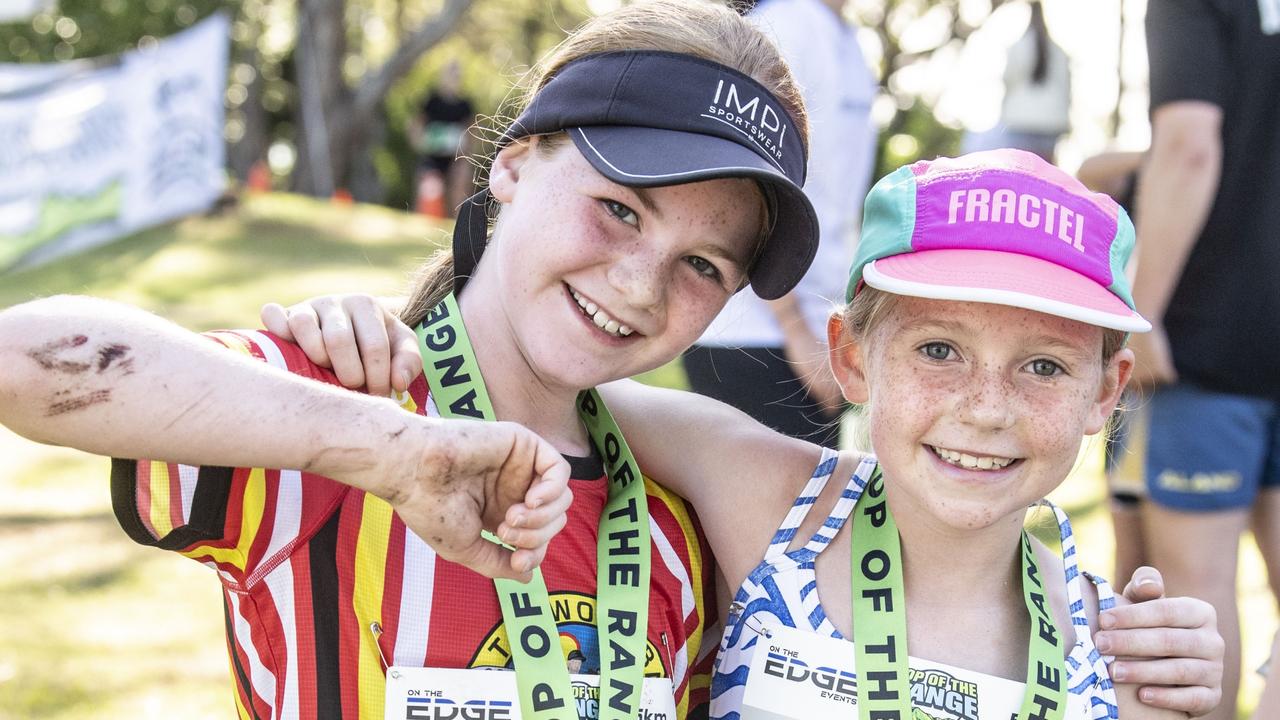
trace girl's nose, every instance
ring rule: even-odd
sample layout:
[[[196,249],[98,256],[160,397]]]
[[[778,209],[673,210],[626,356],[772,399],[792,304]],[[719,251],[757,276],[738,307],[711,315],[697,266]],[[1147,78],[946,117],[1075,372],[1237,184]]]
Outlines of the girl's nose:
[[[1007,429],[1013,425],[1015,417],[1013,405],[1013,389],[1000,370],[994,369],[977,368],[972,376],[968,390],[963,396],[959,410],[960,417],[973,426],[986,430],[994,430]]]
[[[660,307],[669,281],[664,270],[665,263],[654,253],[633,245],[623,254],[614,260],[607,273],[609,282],[633,308],[650,312]]]

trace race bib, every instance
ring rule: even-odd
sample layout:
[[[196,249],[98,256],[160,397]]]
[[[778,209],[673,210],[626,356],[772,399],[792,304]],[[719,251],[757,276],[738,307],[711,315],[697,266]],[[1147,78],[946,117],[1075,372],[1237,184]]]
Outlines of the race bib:
[[[518,720],[522,717],[518,698],[515,672],[501,670],[478,670],[398,667],[394,666],[387,671],[385,720]],[[640,709],[636,720],[676,720],[673,683],[669,678],[645,678],[640,692]],[[599,675],[570,674],[572,701],[576,708],[576,715],[569,713],[564,720],[596,720],[599,716]]]
[[[857,685],[854,644],[848,641],[790,628],[765,625],[753,658],[745,688],[740,716],[742,720],[805,720],[822,717],[857,717]],[[913,710],[910,720],[1000,720],[1015,717],[1022,705],[1025,688],[1023,683],[921,659],[909,657],[908,672]],[[1090,720],[1087,697],[1068,694],[1065,720]]]

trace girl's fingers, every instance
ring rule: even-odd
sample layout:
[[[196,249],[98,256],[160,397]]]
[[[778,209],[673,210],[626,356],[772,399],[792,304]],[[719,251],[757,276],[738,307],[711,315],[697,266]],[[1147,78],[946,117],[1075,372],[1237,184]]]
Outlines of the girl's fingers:
[[[1164,627],[1179,628],[1204,628],[1216,635],[1216,614],[1212,606],[1205,602],[1194,598],[1182,597],[1156,599],[1124,606],[1113,607],[1099,614],[1099,625],[1103,630]]]
[[[527,574],[540,565],[545,557],[547,546],[543,545],[534,549],[519,549],[512,553],[510,560],[510,567],[513,572]]]
[[[1164,659],[1117,660],[1109,667],[1112,680],[1117,683],[1145,685],[1178,686],[1201,686],[1206,687],[1217,686],[1221,681],[1222,668],[1220,664],[1206,660],[1189,658],[1166,658]]]
[[[1153,600],[1163,597],[1165,590],[1162,575],[1155,568],[1148,566],[1141,566],[1135,570],[1132,577],[1123,592],[1124,597],[1134,604]]]
[[[528,561],[517,559],[512,551],[488,540],[478,539],[476,544],[460,557],[446,558],[464,565],[477,572],[492,578],[503,578],[525,583],[531,579],[531,568],[523,571],[519,563]]]
[[[307,302],[285,309],[287,325],[293,340],[303,351],[312,362],[322,367],[332,368],[332,363],[322,335],[319,315],[315,307]]]
[[[554,473],[535,481],[526,492],[523,504],[530,508],[539,508],[558,501],[566,510],[574,497],[568,486],[568,474]]]
[[[1202,686],[1170,687],[1151,686],[1139,688],[1138,697],[1144,705],[1188,713],[1192,718],[1207,714],[1217,707],[1221,698],[1221,690]]]
[[[391,387],[391,347],[385,324],[382,318],[382,311],[369,296],[351,296],[343,305],[343,309],[350,321],[356,343],[367,392],[371,395],[382,397],[389,396]]]
[[[422,371],[422,360],[417,337],[415,332],[393,315],[387,313],[384,319],[391,345],[391,384],[398,391],[406,391],[411,383]]]
[[[1169,627],[1158,627],[1122,630],[1100,631],[1095,635],[1095,643],[1102,654],[1138,658],[1191,658],[1221,663],[1223,651],[1223,641],[1217,633],[1198,629],[1188,629]]]
[[[513,506],[507,514],[507,519],[499,526],[497,535],[504,542],[518,549],[532,549],[546,544],[565,526],[567,519],[565,512],[567,504],[562,507],[550,505],[532,511],[521,505]]]
[[[354,389],[365,386],[365,376],[353,325],[344,308],[339,304],[326,299],[321,299],[313,303],[319,318],[320,331],[325,349],[331,361],[333,370],[342,384],[346,387]]]
[[[289,313],[280,303],[267,303],[260,309],[260,319],[265,329],[288,342],[294,342],[293,334],[289,326]]]

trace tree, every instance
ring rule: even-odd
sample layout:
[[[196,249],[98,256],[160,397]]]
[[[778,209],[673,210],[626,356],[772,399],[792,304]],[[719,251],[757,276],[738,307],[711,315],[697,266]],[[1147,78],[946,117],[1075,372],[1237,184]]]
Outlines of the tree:
[[[300,192],[327,197],[340,187],[349,187],[357,199],[381,200],[380,188],[368,186],[375,174],[359,173],[364,180],[358,187],[351,184],[356,166],[369,157],[373,145],[381,140],[382,105],[394,83],[409,72],[422,55],[447,36],[471,6],[474,0],[446,0],[441,11],[406,34],[392,55],[352,86],[344,79],[344,64],[347,58],[347,0],[301,0],[298,10],[297,43],[295,51],[299,125],[301,131],[297,136],[298,154],[291,185]]]
[[[879,177],[899,166],[920,158],[957,154],[959,147],[960,129],[942,124],[935,116],[931,103],[935,100],[901,79],[925,69],[956,53],[991,14],[1009,0],[990,0],[984,5],[964,0],[853,0],[853,13],[860,25],[874,31],[879,45],[879,77],[882,90],[893,102],[894,111],[880,134],[875,177]],[[911,142],[894,142],[905,139]]]

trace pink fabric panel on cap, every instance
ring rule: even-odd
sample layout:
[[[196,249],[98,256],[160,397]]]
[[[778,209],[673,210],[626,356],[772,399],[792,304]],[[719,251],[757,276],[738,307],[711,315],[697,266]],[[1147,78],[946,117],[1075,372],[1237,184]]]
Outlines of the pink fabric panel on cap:
[[[990,153],[1004,163],[975,173],[972,168],[950,170],[951,158],[917,165],[916,222],[911,243],[915,251],[963,248],[993,250],[1032,256],[1074,271],[1098,283],[1101,291],[1112,284],[1110,255],[1118,224],[1114,209],[1095,202],[1090,191],[1056,168],[1021,164],[1013,154]]]
[[[1019,293],[1076,306],[1120,317],[1136,317],[1135,313],[1121,300],[1102,286],[1081,275],[1049,262],[1022,254],[976,250],[947,249],[897,255],[875,261],[875,268],[882,274],[898,280],[940,287],[971,288]]]

